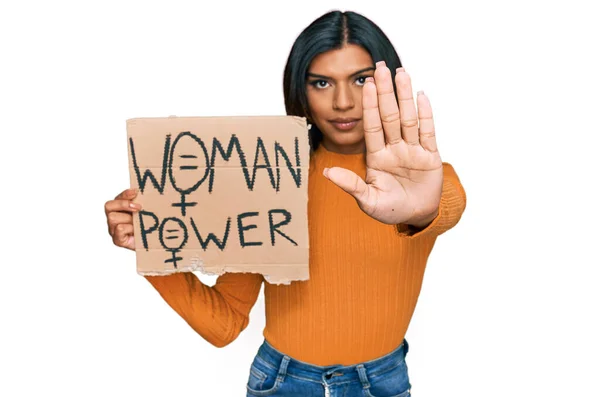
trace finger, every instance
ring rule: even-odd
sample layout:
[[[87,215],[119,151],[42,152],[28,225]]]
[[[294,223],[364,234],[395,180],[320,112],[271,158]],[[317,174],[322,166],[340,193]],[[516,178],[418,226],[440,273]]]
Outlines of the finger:
[[[374,76],[375,78],[379,107],[379,112],[387,144],[396,144],[402,139],[401,134],[400,117],[398,103],[395,94],[390,70],[385,65],[385,61],[381,61],[376,64],[377,66]]]
[[[368,154],[369,153],[377,152],[385,147],[385,143],[378,105],[377,91],[374,80],[373,78],[369,77],[364,84],[362,93],[363,93],[362,103],[363,111],[363,125],[365,137],[365,143]]]
[[[112,236],[115,232],[116,225],[123,224],[133,224],[133,218],[130,213],[120,212],[110,212],[107,216],[107,221],[109,229],[109,232]]]
[[[398,98],[400,113],[401,134],[403,139],[407,144],[414,145],[419,144],[418,123],[412,90],[411,80],[408,74],[402,68],[398,68],[395,80],[398,93]]]
[[[121,224],[117,225],[113,239],[114,244],[120,247],[131,249],[135,249],[134,226],[131,224]]]
[[[340,188],[354,197],[361,207],[368,206],[369,188],[367,184],[355,173],[346,169],[338,167],[333,167],[331,168],[325,168],[324,175],[326,177]]]
[[[437,144],[435,134],[435,130],[431,105],[428,99],[422,91],[420,91],[417,96],[417,100],[419,120],[419,138],[421,146],[425,149],[431,152],[437,152]]]
[[[132,202],[128,200],[121,199],[119,200],[110,200],[105,203],[105,212],[107,215],[111,212],[119,211],[132,212],[141,210],[141,204]]]
[[[137,188],[131,188],[125,190],[115,197],[115,200],[122,199],[128,199],[130,200],[137,196]]]

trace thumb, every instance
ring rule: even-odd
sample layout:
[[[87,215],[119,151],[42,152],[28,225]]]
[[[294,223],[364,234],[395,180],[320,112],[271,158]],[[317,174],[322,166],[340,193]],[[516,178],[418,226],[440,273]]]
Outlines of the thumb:
[[[368,194],[369,186],[355,173],[346,169],[338,167],[331,168],[325,168],[323,172],[324,176],[346,192],[354,197],[361,206],[366,205],[366,201]]]
[[[131,250],[135,251],[135,237],[133,236],[128,236],[127,239],[126,248],[130,249]]]

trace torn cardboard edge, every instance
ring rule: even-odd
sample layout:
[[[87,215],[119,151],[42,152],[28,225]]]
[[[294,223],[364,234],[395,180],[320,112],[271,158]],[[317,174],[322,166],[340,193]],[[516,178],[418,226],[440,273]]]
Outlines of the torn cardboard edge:
[[[165,271],[161,272],[145,271],[136,271],[141,276],[164,276],[177,273],[198,271],[204,275],[213,276],[219,276],[228,273],[238,273],[261,274],[268,283],[279,285],[289,285],[294,281],[305,281],[309,280],[309,274],[308,270],[300,272],[290,280],[289,275],[281,275],[276,272],[269,271],[268,273],[255,270],[256,271],[250,271],[247,269],[239,269],[238,267],[230,266],[226,266],[218,270],[209,270],[200,265],[195,265],[185,269]]]

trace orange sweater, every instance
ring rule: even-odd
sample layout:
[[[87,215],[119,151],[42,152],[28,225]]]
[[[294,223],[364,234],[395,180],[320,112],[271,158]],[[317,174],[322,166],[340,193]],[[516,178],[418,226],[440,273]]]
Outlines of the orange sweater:
[[[309,168],[308,209],[310,254],[309,259],[310,280],[293,282],[289,285],[274,285],[265,282],[266,325],[263,334],[267,341],[280,351],[298,360],[322,366],[335,364],[350,365],[374,359],[388,353],[402,343],[419,296],[427,260],[437,236],[454,226],[459,220],[466,206],[466,194],[451,164],[444,163],[443,191],[438,215],[431,224],[422,230],[417,231],[403,225],[397,227],[380,223],[362,212],[353,198],[325,178],[322,173],[324,167],[340,166],[352,170],[365,178],[365,154],[343,155],[327,151],[321,146],[312,154]],[[232,342],[248,325],[250,311],[256,301],[264,280],[262,275],[249,273],[226,273],[220,276],[212,288],[203,284],[194,273],[187,272],[161,276],[145,276],[163,298],[196,332],[213,345],[222,347]]]

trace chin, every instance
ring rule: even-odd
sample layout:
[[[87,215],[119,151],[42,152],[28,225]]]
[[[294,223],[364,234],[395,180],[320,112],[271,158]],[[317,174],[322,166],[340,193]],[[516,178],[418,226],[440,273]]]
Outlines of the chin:
[[[361,128],[360,130],[357,125],[357,127],[349,131],[343,131],[345,132],[337,131],[328,131],[327,136],[331,141],[341,144],[350,144],[350,145],[358,143],[364,139],[364,135]]]
[[[340,132],[335,132],[326,134],[327,139],[334,144],[338,146],[350,146],[348,147],[356,146],[362,144],[364,137],[361,133],[353,131],[350,131],[342,133]]]

